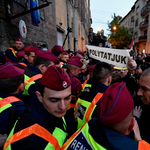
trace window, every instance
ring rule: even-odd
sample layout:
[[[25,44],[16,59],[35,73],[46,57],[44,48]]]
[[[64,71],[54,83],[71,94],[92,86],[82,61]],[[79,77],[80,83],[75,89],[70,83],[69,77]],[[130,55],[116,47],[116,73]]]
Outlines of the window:
[[[140,13],[139,12],[139,5],[136,9],[136,14]]]
[[[135,23],[135,27],[139,26],[138,25],[138,18]]]
[[[131,22],[134,22],[134,16],[131,17]]]
[[[58,31],[57,32],[57,45],[58,45],[62,46],[63,44],[63,33],[62,33]]]
[[[147,30],[144,30],[144,36],[147,36]]]
[[[134,37],[135,40],[137,37],[137,32],[135,32]]]

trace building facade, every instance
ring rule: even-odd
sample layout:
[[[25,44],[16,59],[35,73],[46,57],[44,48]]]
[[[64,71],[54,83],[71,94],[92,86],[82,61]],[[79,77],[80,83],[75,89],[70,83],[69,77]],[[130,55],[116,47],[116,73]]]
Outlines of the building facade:
[[[33,25],[31,20],[30,3],[31,0],[1,0],[0,3],[0,51],[4,51],[3,52],[13,45],[15,38],[21,37],[23,40],[26,46],[32,45],[34,46],[45,45],[46,49],[50,49],[57,44],[63,46],[65,50],[69,49],[73,51],[81,50],[85,50],[85,45],[87,44],[88,30],[90,26],[90,0],[37,0],[38,5],[39,9],[40,19],[40,23],[38,23],[38,26]],[[20,32],[20,21],[24,21],[25,25],[26,36],[22,37],[22,35]]]
[[[131,33],[132,34],[134,39],[137,52],[140,53],[144,52],[148,54],[149,52],[150,54],[150,26],[149,22],[150,18],[150,0],[137,0],[134,5],[131,9],[129,13],[122,19],[120,23],[121,25],[126,27],[130,29]]]

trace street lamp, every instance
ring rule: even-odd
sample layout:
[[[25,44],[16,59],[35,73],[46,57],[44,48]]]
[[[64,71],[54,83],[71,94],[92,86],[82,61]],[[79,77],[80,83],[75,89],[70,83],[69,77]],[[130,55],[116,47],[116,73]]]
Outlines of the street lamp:
[[[115,26],[113,26],[113,30],[116,31],[117,27]]]

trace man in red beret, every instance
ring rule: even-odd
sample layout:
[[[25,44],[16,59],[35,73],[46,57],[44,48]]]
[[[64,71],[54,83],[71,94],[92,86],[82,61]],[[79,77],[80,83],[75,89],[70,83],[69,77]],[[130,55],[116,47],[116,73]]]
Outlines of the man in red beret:
[[[21,65],[15,64],[9,62],[2,65],[0,65],[0,113],[0,137],[4,137],[2,136],[3,134],[5,138],[7,133],[7,135],[8,135],[13,126],[15,122],[21,115],[26,109],[27,107],[23,101],[27,101],[28,97],[21,94],[23,92],[24,88],[24,69]],[[1,149],[2,144],[1,142],[0,149]]]
[[[99,102],[98,107],[97,113],[98,117],[96,120],[96,118],[91,120],[87,123],[83,125],[81,129],[74,134],[73,135],[63,146],[62,149],[64,150],[69,149],[67,150],[74,149],[86,149],[91,150],[95,149],[95,150],[99,149],[118,150],[128,150],[130,149],[135,150],[150,149],[150,144],[146,143],[146,141],[142,140],[140,134],[139,127],[138,129],[137,123],[134,117],[133,118],[133,113],[134,101],[126,86],[127,85],[123,82],[120,82],[110,85],[106,91],[105,91],[103,96]],[[130,134],[133,133],[134,128],[134,134]]]
[[[92,85],[93,81],[93,72],[96,65],[91,65],[91,66],[87,68],[88,73],[89,77],[86,79],[82,85],[82,92],[85,91],[86,92],[90,92],[90,89]]]
[[[24,44],[22,39],[20,38],[16,38],[15,41],[15,43],[13,47],[8,49],[5,51],[5,55],[13,62],[17,62],[17,58],[16,60],[17,56],[17,54],[16,56],[17,52],[18,52],[22,50],[24,50]]]
[[[78,110],[77,115],[78,113],[77,119],[78,125],[78,129],[86,122],[92,118],[97,117],[96,109],[97,105],[98,102],[100,98],[111,83],[112,79],[111,74],[111,67],[108,63],[102,62],[96,65],[93,72],[93,80],[91,88],[88,89],[91,91],[83,91],[79,97],[77,103],[77,104],[80,103],[81,105]]]
[[[71,76],[78,77],[81,72],[81,68],[83,65],[83,63],[78,59],[71,58],[67,60],[67,71],[70,77]]]
[[[52,53],[57,57],[58,57],[59,61],[61,59],[63,51],[64,51],[62,47],[63,46],[57,45],[55,45],[51,50]]]
[[[39,89],[36,93],[39,101],[34,105],[32,106],[30,110],[23,114],[15,125],[6,142],[4,146],[4,149],[9,149],[10,145],[11,146],[11,150],[22,149],[28,149],[41,150],[48,149],[59,150],[63,144],[68,138],[67,125],[64,118],[63,118],[67,110],[71,100],[71,82],[69,77],[67,73],[61,68],[54,65],[51,65],[47,70],[43,75],[43,76],[40,81]]]
[[[31,64],[33,67],[33,60],[35,56],[35,52],[41,50],[37,47],[33,46],[28,46],[24,48],[25,54],[24,52],[24,57],[22,61],[20,61],[21,64],[25,66],[30,67]]]
[[[59,61],[57,57],[51,53],[47,51],[39,50],[40,51],[35,51],[35,57],[33,61],[33,66],[31,66],[31,65],[25,68],[25,89],[23,93],[23,94],[27,95],[36,96],[35,93],[36,90],[37,92],[39,82],[42,76],[48,68],[49,67],[52,65],[56,64],[57,62],[59,65]]]
[[[84,57],[84,52],[80,51],[79,49],[76,54],[76,56],[79,56],[82,60]]]
[[[60,67],[64,69],[66,72],[67,68],[66,70],[67,65],[67,61],[69,58],[69,56],[67,52],[65,51],[63,51],[60,61]]]

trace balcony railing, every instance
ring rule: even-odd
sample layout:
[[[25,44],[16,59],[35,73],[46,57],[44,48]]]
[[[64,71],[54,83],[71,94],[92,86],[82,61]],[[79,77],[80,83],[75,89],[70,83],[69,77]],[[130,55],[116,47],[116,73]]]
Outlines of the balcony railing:
[[[143,28],[148,27],[148,20],[144,21],[143,20],[140,24],[140,28]]]
[[[147,41],[147,36],[140,36],[139,39],[139,41]]]
[[[147,14],[150,10],[150,6],[148,5],[144,6],[141,10],[141,15],[143,15]]]

